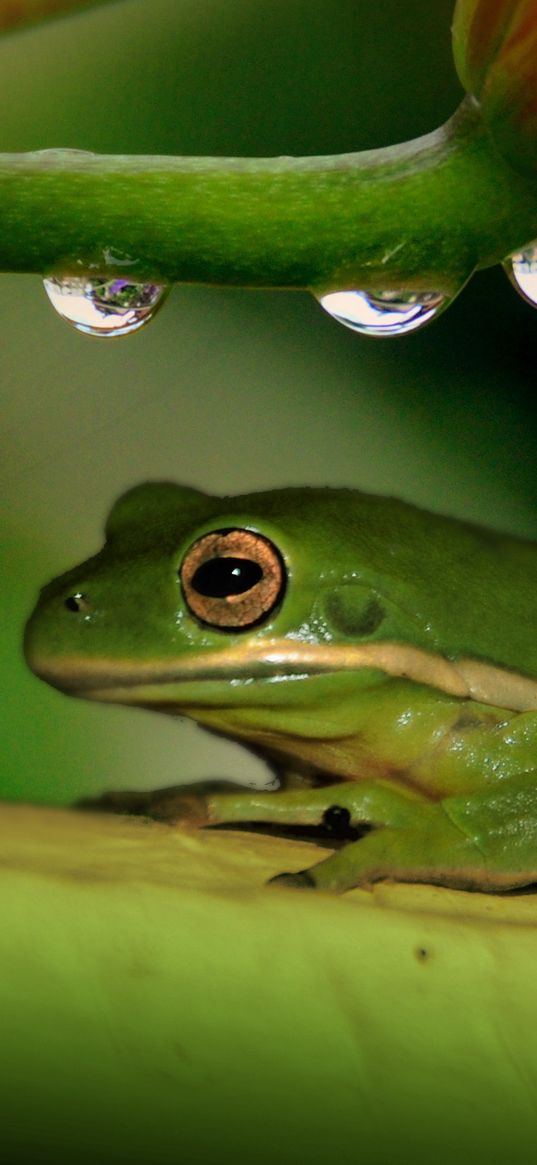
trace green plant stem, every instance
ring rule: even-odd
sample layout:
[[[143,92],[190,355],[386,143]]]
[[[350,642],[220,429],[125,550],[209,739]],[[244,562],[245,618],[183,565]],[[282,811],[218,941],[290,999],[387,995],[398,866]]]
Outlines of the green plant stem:
[[[135,259],[140,275],[161,275],[173,281],[264,287],[430,287],[450,293],[478,266],[488,266],[537,237],[537,187],[499,156],[474,104],[467,100],[452,120],[435,133],[406,144],[375,151],[330,157],[251,159],[102,156],[62,150],[0,156],[0,269],[20,272],[75,269],[77,263],[105,266],[104,253]]]

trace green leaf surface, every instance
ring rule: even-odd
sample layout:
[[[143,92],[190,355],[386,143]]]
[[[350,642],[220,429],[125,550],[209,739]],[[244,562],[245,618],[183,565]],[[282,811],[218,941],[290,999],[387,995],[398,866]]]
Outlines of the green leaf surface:
[[[339,898],[264,887],[265,878],[283,868],[298,868],[312,858],[315,846],[245,834],[179,832],[167,825],[5,805],[0,816],[2,865],[1,989],[3,1144],[9,1146],[9,1161],[107,1162],[336,1162],[528,1162],[535,1133],[536,1017],[534,969],[537,950],[535,896],[496,898],[422,887],[382,885]]]

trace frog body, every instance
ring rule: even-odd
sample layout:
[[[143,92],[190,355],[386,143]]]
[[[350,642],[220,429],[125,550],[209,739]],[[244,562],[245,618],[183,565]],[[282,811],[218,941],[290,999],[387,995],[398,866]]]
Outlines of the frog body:
[[[108,519],[105,545],[97,555],[45,587],[25,633],[27,661],[38,676],[69,694],[185,715],[265,756],[281,775],[278,791],[226,790],[185,791],[152,800],[154,811],[202,825],[245,823],[323,827],[334,840],[335,851],[311,870],[279,876],[291,884],[339,890],[388,878],[486,890],[509,889],[537,882],[537,544],[423,511],[405,503],[352,490],[288,489],[220,499],[169,482],[138,485],[117,501]]]

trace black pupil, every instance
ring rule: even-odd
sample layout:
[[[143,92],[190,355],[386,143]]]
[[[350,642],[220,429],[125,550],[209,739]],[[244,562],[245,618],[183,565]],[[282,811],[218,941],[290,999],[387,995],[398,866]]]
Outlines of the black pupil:
[[[192,588],[202,595],[213,598],[224,598],[228,596],[240,595],[248,591],[260,581],[263,576],[262,568],[257,562],[247,559],[229,556],[210,559],[201,565],[195,572],[191,581]]]

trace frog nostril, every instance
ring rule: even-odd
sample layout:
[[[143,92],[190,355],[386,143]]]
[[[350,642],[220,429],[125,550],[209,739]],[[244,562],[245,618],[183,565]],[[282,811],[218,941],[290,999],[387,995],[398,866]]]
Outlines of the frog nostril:
[[[77,592],[69,596],[64,602],[65,608],[73,612],[88,612],[91,608],[91,602],[88,596],[81,592]]]

